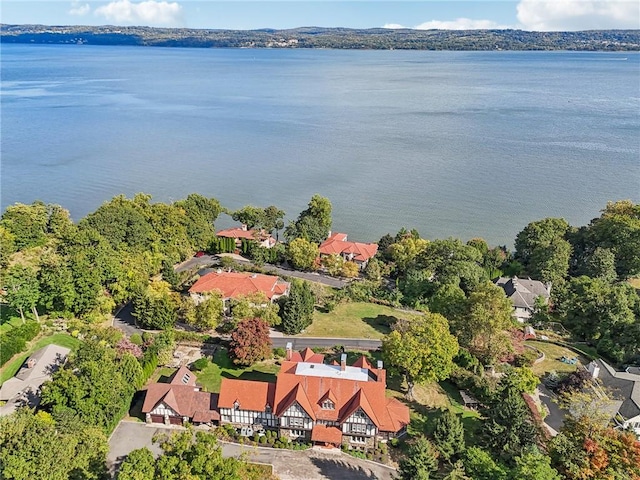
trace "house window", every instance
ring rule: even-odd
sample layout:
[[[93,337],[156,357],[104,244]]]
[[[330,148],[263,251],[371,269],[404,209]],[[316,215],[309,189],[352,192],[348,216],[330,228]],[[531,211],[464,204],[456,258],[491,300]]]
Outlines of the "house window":
[[[183,384],[187,384],[188,383],[190,379],[190,375],[187,373],[186,372],[182,378],[182,382]]]
[[[271,413],[271,407],[268,403],[265,408],[265,412],[267,413]]]
[[[334,410],[335,409],[335,405],[331,400],[327,399],[328,400],[323,401],[321,407],[322,405],[322,409],[330,410]]]
[[[303,437],[305,434],[305,432],[301,430],[291,430],[291,435],[295,437]]]
[[[236,400],[233,405],[235,410],[238,410],[240,406],[239,402]]]
[[[359,443],[363,444],[367,442],[366,441],[365,437],[359,436],[352,436],[351,438],[353,443]]]
[[[293,428],[304,428],[304,418],[290,417],[289,422],[289,426]]]
[[[366,424],[351,424],[351,432],[354,433],[365,434],[366,432]]]

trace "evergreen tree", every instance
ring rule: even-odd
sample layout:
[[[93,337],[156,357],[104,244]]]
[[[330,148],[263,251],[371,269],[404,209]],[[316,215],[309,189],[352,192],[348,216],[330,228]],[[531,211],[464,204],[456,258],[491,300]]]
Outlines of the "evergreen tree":
[[[409,449],[406,456],[400,461],[398,470],[399,476],[399,480],[429,480],[433,472],[438,469],[437,450],[431,442],[421,435],[414,444]]]
[[[315,300],[313,293],[308,283],[302,280],[294,279],[291,284],[290,292],[283,302],[281,314],[283,329],[286,334],[295,334],[299,333],[312,323]]]
[[[508,385],[494,401],[488,412],[488,419],[484,426],[485,443],[494,454],[508,462],[513,460],[516,456],[520,455],[527,449],[535,445],[537,438],[537,433],[531,419],[531,413],[518,390]]]
[[[446,410],[443,415],[436,420],[435,427],[433,435],[435,443],[440,453],[445,460],[450,461],[460,455],[465,450],[464,429],[463,425],[458,416],[449,410]]]

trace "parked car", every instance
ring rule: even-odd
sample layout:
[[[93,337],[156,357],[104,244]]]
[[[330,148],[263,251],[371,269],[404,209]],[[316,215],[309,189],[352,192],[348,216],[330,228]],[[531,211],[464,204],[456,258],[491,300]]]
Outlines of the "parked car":
[[[194,256],[197,258],[204,256],[206,254],[202,251],[198,251]]]

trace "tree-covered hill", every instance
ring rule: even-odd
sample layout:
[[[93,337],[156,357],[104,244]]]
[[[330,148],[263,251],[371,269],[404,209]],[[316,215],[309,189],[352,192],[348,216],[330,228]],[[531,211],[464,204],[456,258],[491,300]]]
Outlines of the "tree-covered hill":
[[[143,27],[11,25],[2,24],[0,28],[0,36],[3,43],[114,45],[181,47],[218,48],[320,48],[345,49],[461,50],[476,51],[506,50],[640,51],[640,30],[607,30],[568,32],[536,32],[516,30],[424,30],[375,28],[369,29],[306,27],[284,30],[261,29],[257,30],[221,30]]]

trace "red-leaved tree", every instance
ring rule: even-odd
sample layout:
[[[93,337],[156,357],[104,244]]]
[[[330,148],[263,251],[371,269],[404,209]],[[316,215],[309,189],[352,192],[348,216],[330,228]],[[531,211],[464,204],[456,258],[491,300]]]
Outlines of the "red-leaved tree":
[[[230,350],[234,363],[240,365],[248,366],[253,364],[258,361],[271,357],[272,353],[271,346],[271,341],[269,337],[269,325],[260,318],[249,318],[241,321],[231,335]]]

